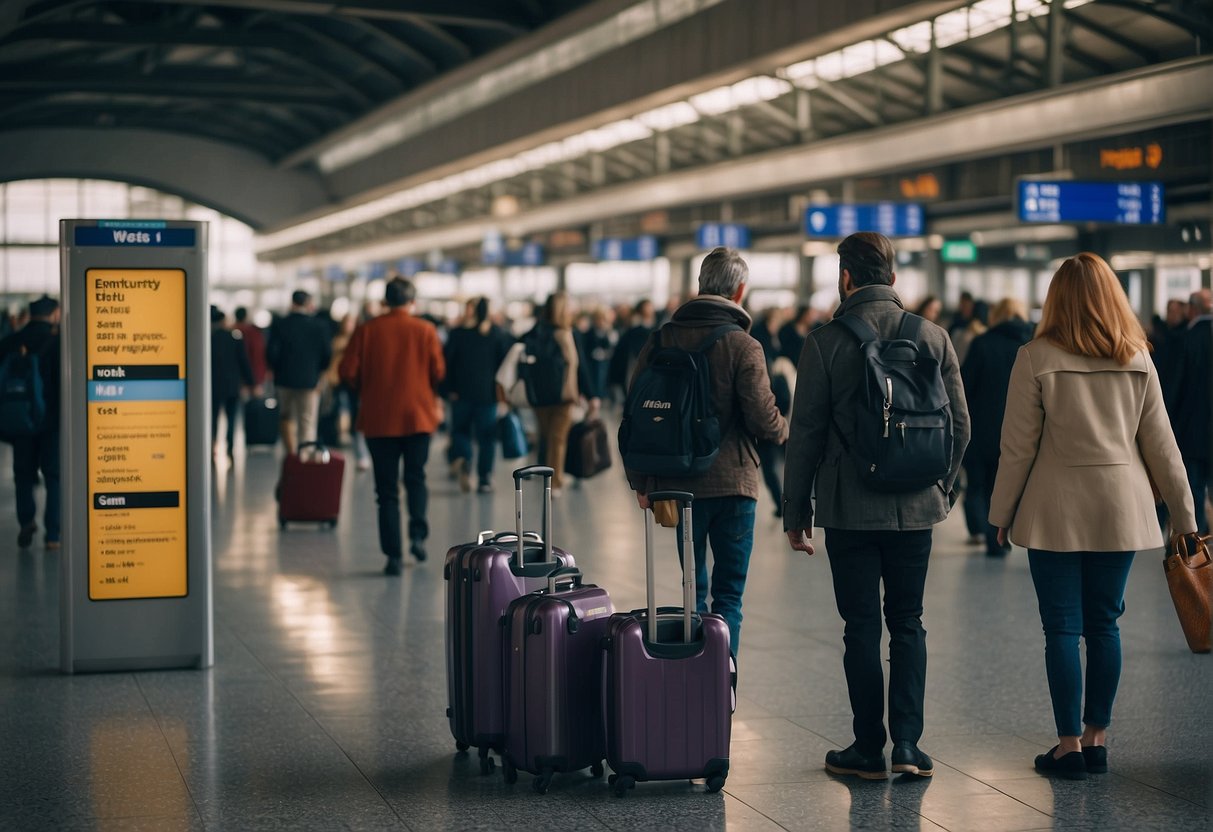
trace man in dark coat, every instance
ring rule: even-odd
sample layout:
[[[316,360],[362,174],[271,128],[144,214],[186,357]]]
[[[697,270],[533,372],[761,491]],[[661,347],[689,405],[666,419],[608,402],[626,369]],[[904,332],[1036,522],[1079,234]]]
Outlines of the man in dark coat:
[[[1189,301],[1189,327],[1184,337],[1183,348],[1184,356],[1181,378],[1175,393],[1175,405],[1170,414],[1175,430],[1176,438],[1187,472],[1195,503],[1199,533],[1209,533],[1209,519],[1206,505],[1207,497],[1213,487],[1213,410],[1211,403],[1213,387],[1213,291],[1204,289],[1192,295]]]
[[[922,734],[926,665],[926,634],[921,618],[933,527],[947,518],[969,431],[965,394],[954,349],[944,329],[923,320],[918,342],[939,364],[949,403],[953,435],[953,455],[945,478],[919,490],[881,493],[867,487],[852,453],[863,408],[865,376],[863,349],[848,327],[836,319],[854,314],[886,340],[896,337],[906,312],[895,290],[895,251],[884,235],[859,231],[840,243],[839,306],[832,322],[812,332],[801,353],[785,470],[783,524],[792,548],[813,555],[813,525],[823,526],[837,605],[845,624],[843,662],[853,714],[854,743],[844,750],[828,752],[824,765],[833,773],[883,780],[889,772],[882,749],[891,733],[893,771],[930,777],[934,763],[916,746]],[[884,727],[885,685],[881,656],[883,583],[883,616],[889,632],[888,735]]]
[[[997,529],[988,522],[990,502],[998,466],[1002,425],[1011,373],[1019,348],[1033,338],[1033,327],[1026,319],[1026,311],[1020,301],[1008,299],[996,304],[990,316],[991,329],[973,340],[961,370],[971,422],[971,441],[965,456],[964,465],[967,476],[966,507],[984,526],[987,556],[1003,556],[1010,547],[998,544]]]
[[[44,517],[46,549],[52,550],[60,548],[60,371],[59,302],[45,296],[32,302],[29,307],[30,320],[23,328],[0,341],[0,362],[17,352],[38,356],[45,411],[42,431],[35,435],[12,438],[16,509],[19,525],[18,546],[24,548],[30,545],[37,530],[35,492],[40,470],[46,490]]]
[[[242,387],[252,387],[255,381],[240,330],[227,329],[225,314],[212,304],[211,309],[211,387],[212,443],[216,441],[220,411],[225,414],[226,422],[225,444],[226,454],[229,459],[234,458],[234,430]]]

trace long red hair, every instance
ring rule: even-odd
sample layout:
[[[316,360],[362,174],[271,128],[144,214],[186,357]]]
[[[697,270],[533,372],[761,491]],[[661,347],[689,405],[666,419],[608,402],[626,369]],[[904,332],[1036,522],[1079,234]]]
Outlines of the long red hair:
[[[1083,252],[1066,260],[1053,276],[1044,305],[1036,337],[1046,339],[1067,352],[1088,357],[1115,359],[1120,365],[1126,365],[1141,350],[1149,350],[1148,340],[1114,271],[1099,255]]]

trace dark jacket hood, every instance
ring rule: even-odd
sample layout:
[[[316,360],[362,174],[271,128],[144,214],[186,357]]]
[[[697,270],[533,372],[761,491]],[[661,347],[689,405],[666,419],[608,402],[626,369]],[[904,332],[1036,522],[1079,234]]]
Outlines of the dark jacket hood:
[[[748,333],[752,326],[752,318],[741,306],[724,297],[713,295],[702,295],[687,301],[675,311],[669,322],[677,326],[694,327],[716,326],[729,323],[735,323]]]

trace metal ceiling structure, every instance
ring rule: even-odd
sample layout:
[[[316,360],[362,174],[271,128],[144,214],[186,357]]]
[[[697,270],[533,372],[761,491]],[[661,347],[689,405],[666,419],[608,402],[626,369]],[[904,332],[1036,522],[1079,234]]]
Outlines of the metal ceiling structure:
[[[584,5],[586,0],[169,0],[4,0],[0,5],[0,133],[41,128],[141,129],[208,139],[250,151],[274,163],[331,134],[377,108]]]
[[[1208,54],[1213,40],[1213,2],[1205,0],[1099,0],[1043,3],[1038,0],[1005,0],[1011,24],[998,26],[975,24],[972,9],[990,9],[991,2],[969,4],[965,35],[941,43],[939,17],[928,23],[926,46],[907,49],[904,38],[891,33],[870,43],[886,54],[890,46],[899,53],[866,69],[828,77],[819,70],[810,81],[796,76],[794,66],[772,67],[765,79],[781,84],[778,93],[715,113],[700,106],[693,122],[648,131],[647,136],[463,189],[420,204],[295,240],[309,223],[263,239],[262,255],[279,261],[402,239],[480,220],[493,222],[493,202],[507,195],[517,213],[559,213],[562,202],[592,197],[596,192],[653,179],[654,187],[666,176],[806,146],[863,134],[1021,96]],[[788,187],[831,179],[827,171],[810,171]],[[694,202],[693,190],[665,202],[653,208]],[[1213,99],[1210,90],[1192,89],[1192,100]],[[1005,136],[1009,147],[1017,143],[1014,135]]]

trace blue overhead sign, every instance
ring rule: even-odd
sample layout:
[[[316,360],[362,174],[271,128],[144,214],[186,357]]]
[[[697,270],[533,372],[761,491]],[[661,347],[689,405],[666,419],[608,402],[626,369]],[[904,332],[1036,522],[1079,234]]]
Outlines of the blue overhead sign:
[[[540,243],[530,242],[520,248],[504,250],[504,265],[511,267],[531,267],[544,265],[546,259],[544,247]]]
[[[805,234],[810,237],[841,238],[860,231],[874,231],[889,237],[920,236],[925,233],[924,207],[917,203],[903,203],[883,202],[868,204],[844,204],[808,207],[805,213]]]
[[[76,226],[74,233],[74,245],[79,246],[141,247],[167,247],[192,248],[196,246],[196,232],[194,228],[166,228],[164,222],[112,221],[101,221],[95,226]]]
[[[505,240],[501,233],[495,230],[488,230],[482,239],[481,252],[481,262],[486,265],[501,265],[505,263],[507,254]]]
[[[1017,194],[1018,217],[1021,222],[1032,223],[1098,222],[1121,224],[1162,224],[1165,220],[1165,197],[1163,185],[1157,182],[1092,182],[1029,180],[1019,180]]]
[[[604,238],[593,241],[591,254],[594,259],[601,261],[646,261],[655,259],[658,255],[658,239],[652,235],[643,235],[638,237],[626,238]]]
[[[712,222],[699,225],[696,234],[696,242],[699,249],[711,249],[721,246],[737,249],[748,249],[751,241],[750,229],[747,225],[735,223],[722,223]]]
[[[406,257],[397,262],[396,267],[399,275],[409,279],[425,269],[425,264],[421,259],[414,257]]]

